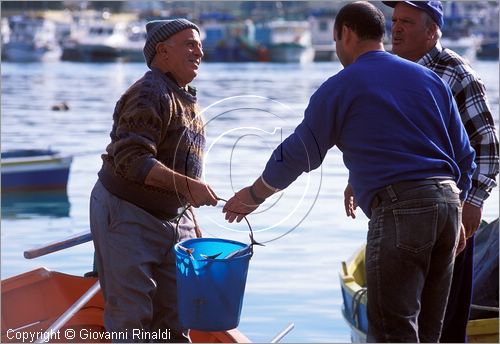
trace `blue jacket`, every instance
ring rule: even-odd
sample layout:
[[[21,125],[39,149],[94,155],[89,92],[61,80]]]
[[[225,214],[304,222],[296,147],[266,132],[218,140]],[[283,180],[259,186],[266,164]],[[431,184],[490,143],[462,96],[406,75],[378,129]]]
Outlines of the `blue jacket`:
[[[363,211],[370,217],[370,205],[376,191],[390,184],[407,180],[418,180],[437,176],[450,177],[457,181],[458,187],[462,190],[461,199],[465,198],[471,186],[471,176],[474,169],[474,151],[471,147],[450,89],[435,73],[417,64],[382,51],[371,51],[360,56],[356,61],[328,80],[313,94],[302,121],[291,135],[277,148],[268,162],[263,173],[263,179],[274,188],[283,189],[289,185],[303,172],[308,172],[320,166],[328,150],[336,144],[343,153],[344,162],[349,171],[349,178],[356,200]]]

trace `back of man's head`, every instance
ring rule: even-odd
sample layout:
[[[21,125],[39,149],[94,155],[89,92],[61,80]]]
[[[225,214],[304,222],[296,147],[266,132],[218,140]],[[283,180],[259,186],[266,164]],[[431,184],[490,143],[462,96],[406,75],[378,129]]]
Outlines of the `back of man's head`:
[[[359,39],[364,40],[373,40],[382,41],[385,31],[385,18],[382,12],[376,7],[368,2],[362,1],[351,3],[345,6],[340,10],[335,19],[335,26],[334,28],[337,33],[339,39],[342,39],[341,34],[343,25],[345,25],[356,33]]]

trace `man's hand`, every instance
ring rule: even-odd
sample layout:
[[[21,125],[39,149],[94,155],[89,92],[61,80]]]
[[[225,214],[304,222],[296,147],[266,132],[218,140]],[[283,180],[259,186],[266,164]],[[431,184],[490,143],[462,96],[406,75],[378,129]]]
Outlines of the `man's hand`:
[[[464,225],[463,227],[463,223],[460,228],[459,239],[458,245],[456,251],[455,256],[457,256],[465,249],[467,241],[466,240],[466,235]]]
[[[184,197],[189,204],[196,208],[205,205],[215,206],[217,203],[217,197],[215,192],[206,184],[200,181],[176,172],[157,161],[152,167],[145,180],[145,184],[148,185],[161,188],[165,190],[174,192],[180,196]]]
[[[211,189],[209,185],[202,182],[198,180],[187,177],[183,177],[185,178],[185,184],[182,188],[181,193],[185,198],[189,204],[196,208],[201,207],[199,206],[209,205],[213,206],[217,205],[217,197],[215,192]]]
[[[462,215],[462,223],[465,228],[465,233],[467,239],[471,237],[479,227],[481,221],[482,215],[482,208],[473,205],[469,203],[465,202],[463,206]]]
[[[228,200],[223,209],[222,212],[226,214],[225,217],[226,220],[231,223],[235,220],[239,223],[243,218],[245,216],[249,214],[258,208],[259,204],[256,204],[250,192],[251,186],[242,189],[236,193],[233,197]]]
[[[252,212],[269,197],[280,190],[269,185],[265,181],[261,175],[251,186],[242,189],[235,194],[225,205],[222,211],[225,215],[226,220],[231,223],[235,220],[239,223],[244,217]]]
[[[352,190],[351,185],[348,183],[345,189],[344,194],[344,203],[346,214],[348,217],[352,217],[354,220],[356,217],[355,212],[358,205],[357,204],[354,198],[354,196]]]

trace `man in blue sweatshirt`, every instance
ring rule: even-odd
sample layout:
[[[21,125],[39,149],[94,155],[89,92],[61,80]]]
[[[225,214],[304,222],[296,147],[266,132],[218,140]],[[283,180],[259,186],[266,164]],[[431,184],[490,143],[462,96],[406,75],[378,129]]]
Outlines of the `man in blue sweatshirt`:
[[[452,275],[454,258],[461,235],[461,204],[471,185],[471,176],[474,169],[474,152],[470,145],[450,89],[436,74],[421,66],[384,52],[382,40],[384,35],[385,21],[382,12],[368,2],[354,2],[343,7],[336,17],[334,31],[337,55],[345,68],[322,84],[311,98],[302,121],[295,130],[276,150],[269,160],[262,174],[252,185],[237,192],[228,202],[223,209],[229,222],[238,221],[253,211],[271,195],[287,187],[300,175],[320,166],[328,150],[335,145],[342,151],[345,164],[349,171],[349,181],[354,195],[364,213],[370,218],[366,252],[366,273],[368,292],[369,342],[435,342],[439,340]]]

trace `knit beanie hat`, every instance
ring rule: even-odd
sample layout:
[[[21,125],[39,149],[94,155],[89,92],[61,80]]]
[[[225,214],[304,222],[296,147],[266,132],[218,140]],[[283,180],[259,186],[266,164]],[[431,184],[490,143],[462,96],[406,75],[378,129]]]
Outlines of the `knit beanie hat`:
[[[143,50],[147,65],[149,67],[156,53],[156,44],[166,40],[170,37],[179,32],[186,29],[194,29],[200,33],[198,26],[191,22],[186,19],[180,18],[179,19],[165,20],[159,20],[151,21],[146,24],[146,31],[147,33],[145,45]]]

